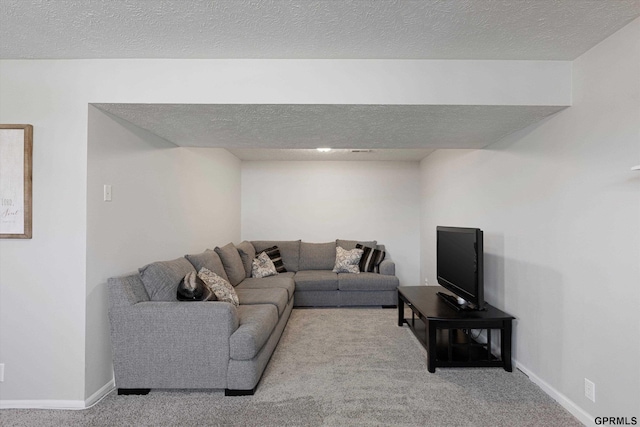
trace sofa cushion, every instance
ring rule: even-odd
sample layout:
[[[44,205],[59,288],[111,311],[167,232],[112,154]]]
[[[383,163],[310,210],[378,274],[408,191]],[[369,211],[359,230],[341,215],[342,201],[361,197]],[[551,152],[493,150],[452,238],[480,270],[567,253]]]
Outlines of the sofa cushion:
[[[300,249],[300,254],[299,271],[306,270],[332,270],[335,262],[336,244],[335,242],[321,243],[313,243],[301,242]]]
[[[330,270],[306,270],[302,271],[298,271],[294,277],[296,290],[301,291],[327,291],[338,290],[338,274],[333,272]]]
[[[356,244],[361,244],[361,245],[370,247],[375,248],[377,244],[377,241],[367,241],[347,240],[337,239],[336,241],[336,245],[348,250],[351,250],[356,248]]]
[[[379,273],[379,267],[380,263],[384,260],[385,256],[385,251],[364,246],[357,244],[356,247],[364,251],[359,264],[360,271],[365,272],[374,272]]]
[[[236,360],[250,360],[255,357],[268,339],[275,327],[278,321],[278,311],[275,305],[269,304],[261,304],[257,305],[243,305],[238,308],[239,326],[229,339],[230,349],[230,358]]]
[[[180,282],[189,272],[196,272],[193,266],[186,258],[179,258],[174,260],[154,262],[139,269],[140,276],[148,295],[151,301],[177,301],[177,289]]]
[[[278,273],[288,272],[284,266],[284,265],[280,251],[277,245],[272,247],[268,248],[263,251],[271,260],[274,264]]]
[[[208,249],[203,252],[199,254],[193,254],[185,255],[185,257],[194,267],[196,272],[198,272],[204,267],[220,276],[226,280],[229,280],[221,260],[219,256],[213,249]]]
[[[277,246],[281,253],[283,264],[287,271],[298,271],[299,267],[300,251],[300,239],[295,241],[252,241],[257,253],[264,251],[265,249]]]
[[[213,293],[218,301],[227,302],[232,304],[237,307],[239,303],[238,297],[232,285],[226,280],[206,268],[202,268],[198,273],[198,277],[201,278]]]
[[[395,276],[390,276],[367,272],[361,272],[360,274],[342,273],[338,273],[338,285],[340,290],[347,291],[379,291],[396,290],[399,284],[399,279]]]
[[[236,247],[244,266],[246,275],[244,277],[251,277],[252,271],[252,262],[256,256],[256,251],[254,247],[249,241],[244,241],[239,244]]]
[[[285,309],[289,300],[287,290],[282,288],[265,288],[263,289],[236,289],[240,304],[241,305],[270,304],[276,306],[278,312],[278,316],[281,316]]]
[[[230,283],[235,286],[241,282],[246,276],[246,272],[242,260],[238,251],[233,243],[230,243],[222,247],[216,247],[215,252],[219,255]]]
[[[351,250],[347,250],[337,245],[336,250],[336,256],[335,263],[334,267],[332,271],[336,273],[352,273],[356,274],[360,273],[359,263],[364,250],[356,248]]]
[[[236,289],[260,289],[281,288],[287,290],[289,300],[293,296],[296,286],[293,278],[295,273],[291,272],[287,272],[264,278],[248,278],[238,285]]]
[[[273,262],[265,252],[261,252],[257,257],[253,259],[252,264],[252,268],[251,277],[258,278],[262,278],[277,275],[278,273],[275,266]]]

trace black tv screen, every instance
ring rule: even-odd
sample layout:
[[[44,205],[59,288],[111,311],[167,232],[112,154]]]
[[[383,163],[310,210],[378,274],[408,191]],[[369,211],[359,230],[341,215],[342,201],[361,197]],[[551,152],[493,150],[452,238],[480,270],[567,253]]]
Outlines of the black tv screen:
[[[447,227],[437,226],[437,278],[440,285],[479,308],[484,307],[483,276],[483,239],[482,230],[475,228]]]

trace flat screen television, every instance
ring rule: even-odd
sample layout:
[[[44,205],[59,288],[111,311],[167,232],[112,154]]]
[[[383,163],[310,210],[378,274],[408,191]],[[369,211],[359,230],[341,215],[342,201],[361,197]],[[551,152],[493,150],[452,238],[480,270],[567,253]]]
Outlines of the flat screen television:
[[[437,279],[439,284],[459,297],[465,300],[461,305],[474,309],[483,309],[484,305],[483,260],[483,231],[477,228],[448,227],[437,226]]]

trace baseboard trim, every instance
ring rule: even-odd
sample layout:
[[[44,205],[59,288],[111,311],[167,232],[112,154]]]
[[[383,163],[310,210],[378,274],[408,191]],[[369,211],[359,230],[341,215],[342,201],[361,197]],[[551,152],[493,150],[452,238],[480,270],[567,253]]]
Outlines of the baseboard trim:
[[[595,426],[595,418],[578,405],[538,376],[520,362],[514,359],[515,367],[523,372],[530,380],[541,388],[545,393],[551,397],[581,422],[587,426]]]
[[[85,409],[85,402],[81,400],[2,400],[0,403],[0,409],[57,409],[78,410]]]
[[[99,402],[103,398],[110,393],[115,389],[115,380],[112,378],[109,382],[104,385],[88,398],[85,401],[85,408],[89,408]]]
[[[103,386],[97,391],[84,401],[80,400],[0,400],[0,409],[50,409],[73,410],[81,410],[89,408],[98,402],[115,388],[115,384],[112,378],[108,383]]]

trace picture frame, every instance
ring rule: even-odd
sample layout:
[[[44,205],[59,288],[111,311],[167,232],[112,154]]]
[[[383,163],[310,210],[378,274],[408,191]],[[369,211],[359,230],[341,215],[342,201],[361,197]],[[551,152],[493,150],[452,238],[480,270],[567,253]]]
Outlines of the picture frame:
[[[33,126],[29,124],[0,124],[0,238],[7,239],[32,239],[32,167],[33,145]]]

